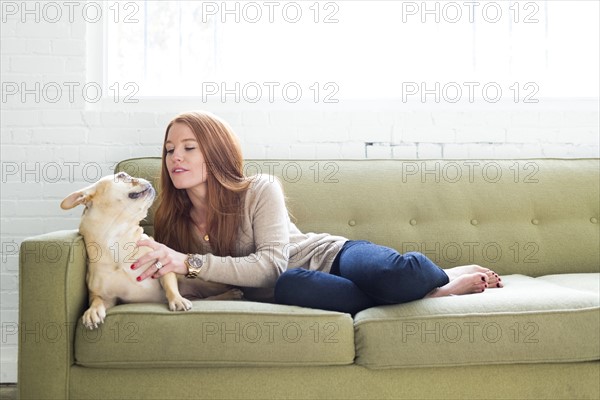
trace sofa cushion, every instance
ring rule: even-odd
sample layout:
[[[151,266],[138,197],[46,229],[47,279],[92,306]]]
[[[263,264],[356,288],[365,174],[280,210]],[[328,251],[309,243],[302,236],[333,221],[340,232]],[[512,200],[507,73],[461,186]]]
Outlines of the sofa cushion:
[[[486,364],[560,362],[600,360],[600,340],[598,328],[600,321],[600,302],[598,293],[579,290],[559,285],[552,282],[520,275],[503,276],[505,287],[501,289],[489,289],[481,294],[424,299],[400,305],[376,307],[358,313],[355,318],[356,363],[374,369],[405,367],[454,366]],[[597,274],[578,274],[581,281],[597,278]]]
[[[185,312],[171,312],[163,304],[135,304],[119,305],[108,310],[105,322],[97,331],[88,331],[80,323],[76,329],[75,348],[76,363],[83,366],[117,368],[148,367],[225,366],[281,366],[336,365],[352,364],[354,359],[354,345],[353,322],[349,314],[245,301],[194,301],[192,310]]]
[[[590,292],[600,296],[600,273],[590,273],[586,274],[560,274],[541,276],[536,279],[541,280],[577,290],[581,290]]]

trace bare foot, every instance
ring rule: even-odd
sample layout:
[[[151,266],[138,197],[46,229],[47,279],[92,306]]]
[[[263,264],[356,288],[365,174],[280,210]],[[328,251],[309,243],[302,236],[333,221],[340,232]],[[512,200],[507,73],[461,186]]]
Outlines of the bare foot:
[[[491,270],[490,269],[487,273],[488,277],[488,284],[489,288],[501,288],[504,286],[501,279],[498,274]]]
[[[424,297],[439,297],[453,295],[460,295],[478,293],[483,292],[488,286],[486,273],[481,272],[477,272],[473,273],[465,273],[453,279],[447,284],[439,288],[435,289]]]
[[[488,288],[502,288],[503,284],[501,279],[498,274],[491,270],[487,268],[482,267],[478,265],[466,265],[464,266],[460,266],[444,270],[448,276],[451,281],[465,274],[482,273],[486,274],[487,278]]]

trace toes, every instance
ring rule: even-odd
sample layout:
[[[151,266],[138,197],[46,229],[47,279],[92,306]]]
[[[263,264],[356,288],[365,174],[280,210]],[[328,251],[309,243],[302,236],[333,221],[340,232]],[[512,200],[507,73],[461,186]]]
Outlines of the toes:
[[[487,275],[488,279],[487,281],[491,286],[495,286],[495,285],[498,281],[498,277],[492,273]]]
[[[181,298],[170,301],[169,302],[169,307],[170,311],[187,311],[191,309],[192,309],[192,303],[188,300],[182,297]]]
[[[491,278],[488,279],[488,283],[490,287],[495,288],[500,288],[504,286],[502,282],[502,280],[497,274],[492,271],[492,275]]]
[[[104,310],[88,309],[84,314],[82,318],[82,322],[85,327],[91,330],[98,328],[98,326],[104,322],[105,315],[106,315]]]
[[[473,283],[474,287],[473,292],[476,293],[485,291],[485,290],[488,286],[488,278],[487,274],[483,273],[475,273],[473,277]]]
[[[488,270],[486,273],[488,279],[487,280],[488,286],[491,288],[500,288],[504,286],[502,282],[502,280],[498,274],[491,270]]]

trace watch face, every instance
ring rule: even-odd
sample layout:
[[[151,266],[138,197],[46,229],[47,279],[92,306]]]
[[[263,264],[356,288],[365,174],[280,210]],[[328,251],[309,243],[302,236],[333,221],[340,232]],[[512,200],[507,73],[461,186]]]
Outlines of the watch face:
[[[203,264],[202,259],[198,256],[194,255],[189,257],[188,261],[191,266],[195,268],[200,268]]]

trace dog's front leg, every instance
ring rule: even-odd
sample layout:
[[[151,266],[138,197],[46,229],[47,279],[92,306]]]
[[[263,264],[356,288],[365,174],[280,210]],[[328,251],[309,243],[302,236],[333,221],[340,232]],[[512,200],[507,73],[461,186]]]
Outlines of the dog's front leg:
[[[94,294],[90,294],[90,306],[81,319],[83,323],[89,330],[97,328],[99,324],[103,323],[106,316],[106,310],[116,304],[116,299],[108,301],[100,296]]]
[[[166,274],[160,278],[161,283],[165,291],[169,306],[170,311],[186,311],[192,309],[192,303],[188,300],[182,297],[179,291],[178,286],[176,274],[171,272]]]

